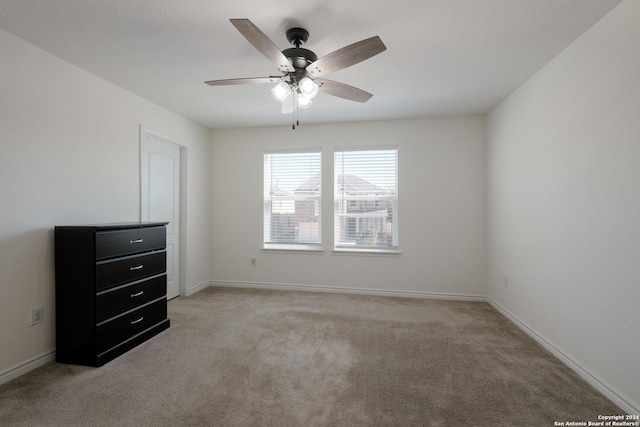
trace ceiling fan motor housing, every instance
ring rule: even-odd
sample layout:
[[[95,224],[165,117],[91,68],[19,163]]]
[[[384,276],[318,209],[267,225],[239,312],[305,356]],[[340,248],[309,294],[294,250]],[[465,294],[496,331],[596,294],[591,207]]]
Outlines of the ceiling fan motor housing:
[[[310,64],[318,59],[316,54],[308,49],[301,48],[295,47],[297,48],[290,48],[283,51],[283,53],[291,63],[296,69],[301,68],[306,68]]]

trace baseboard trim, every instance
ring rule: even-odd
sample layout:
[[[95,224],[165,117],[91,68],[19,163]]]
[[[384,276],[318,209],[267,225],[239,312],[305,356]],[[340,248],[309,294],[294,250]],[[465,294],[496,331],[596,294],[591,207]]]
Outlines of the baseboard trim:
[[[29,372],[48,363],[55,361],[55,350],[51,350],[39,356],[38,356],[18,365],[4,372],[0,373],[0,384],[4,384]]]
[[[187,289],[187,293],[186,296],[190,296],[195,294],[208,287],[209,287],[211,282],[207,281],[202,283],[191,288]]]
[[[226,281],[215,280],[210,282],[210,286],[215,287],[252,288],[278,290],[289,290],[319,292],[336,293],[355,294],[381,296],[416,298],[437,299],[463,301],[486,302],[486,297],[479,295],[455,294],[428,292],[422,292],[395,290],[373,289],[362,288],[340,287],[309,285],[272,283],[254,282]]]
[[[486,297],[486,301],[493,307],[556,357],[601,393],[629,414],[640,414],[640,406],[636,405],[588,369],[583,366],[577,361],[557,347],[528,325],[522,321],[497,302],[489,297]]]

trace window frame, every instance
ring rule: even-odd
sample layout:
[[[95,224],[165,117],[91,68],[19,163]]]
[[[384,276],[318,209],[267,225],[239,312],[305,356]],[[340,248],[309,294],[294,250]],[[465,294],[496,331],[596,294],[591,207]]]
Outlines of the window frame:
[[[262,250],[269,251],[288,251],[294,253],[323,253],[322,232],[322,201],[323,197],[322,184],[322,147],[311,147],[304,148],[265,149],[263,153],[263,193],[262,238]],[[268,197],[268,193],[272,193],[273,181],[272,179],[268,181],[268,177],[272,177],[272,173],[273,169],[269,169],[267,157],[280,154],[285,155],[289,154],[293,155],[316,154],[317,158],[320,191],[318,195],[292,195],[291,197],[279,196],[275,198],[284,201],[288,200],[293,201],[294,209],[294,214],[298,202],[314,201],[314,211],[317,215],[317,230],[316,234],[318,238],[318,242],[306,242],[284,241],[280,242],[268,241],[267,236],[271,240],[271,229],[273,217],[273,213],[272,209],[274,198]],[[311,172],[311,176],[315,175]]]
[[[381,145],[379,146],[348,146],[334,147],[333,154],[333,227],[332,233],[333,237],[333,246],[332,253],[337,254],[347,254],[352,253],[366,255],[396,255],[401,253],[399,245],[399,218],[398,214],[399,198],[399,145]],[[395,188],[393,193],[374,197],[370,195],[345,198],[338,188],[339,184],[339,176],[341,169],[338,158],[339,153],[352,152],[364,152],[367,151],[395,151],[395,173],[394,180]],[[387,246],[375,245],[366,245],[354,243],[346,244],[340,241],[343,230],[340,221],[341,212],[340,203],[344,204],[344,210],[354,206],[359,198],[366,205],[380,206],[380,201],[384,206],[391,202],[391,244]],[[385,220],[382,227],[386,227]],[[347,219],[346,212],[343,216]]]

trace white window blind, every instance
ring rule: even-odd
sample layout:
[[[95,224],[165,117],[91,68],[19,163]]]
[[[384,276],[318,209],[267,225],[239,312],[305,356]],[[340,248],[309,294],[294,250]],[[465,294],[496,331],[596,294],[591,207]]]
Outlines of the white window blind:
[[[264,248],[290,247],[295,244],[300,250],[310,246],[320,247],[321,242],[321,153],[320,148],[300,151],[281,151],[265,152],[264,158]]]
[[[398,214],[397,147],[386,147],[367,149],[334,149],[334,247],[339,249],[396,250],[398,246]]]

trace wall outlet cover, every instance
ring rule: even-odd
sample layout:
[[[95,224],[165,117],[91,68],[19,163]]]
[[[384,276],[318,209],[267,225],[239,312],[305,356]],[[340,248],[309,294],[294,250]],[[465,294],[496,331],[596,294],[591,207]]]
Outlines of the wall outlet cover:
[[[31,325],[33,325],[44,322],[43,321],[43,306],[38,306],[40,307],[35,307],[31,309],[30,314]]]

